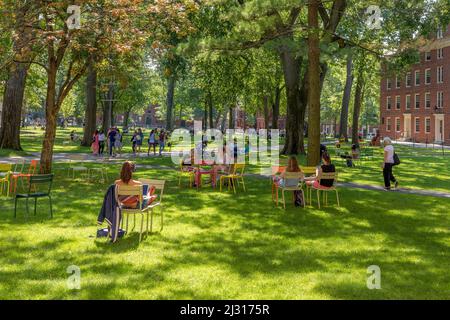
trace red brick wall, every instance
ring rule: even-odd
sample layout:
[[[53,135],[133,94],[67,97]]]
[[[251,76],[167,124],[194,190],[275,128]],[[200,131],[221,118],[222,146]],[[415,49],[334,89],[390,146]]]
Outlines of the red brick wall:
[[[404,115],[410,113],[411,115],[411,138],[418,142],[433,142],[441,139],[435,135],[436,114],[444,114],[444,139],[446,144],[450,144],[450,47],[443,47],[443,59],[437,59],[437,50],[431,50],[431,60],[426,62],[424,51],[420,56],[420,63],[413,66],[410,70],[412,79],[411,87],[406,87],[406,74],[398,75],[400,80],[400,88],[396,89],[395,75],[381,77],[380,111],[381,119],[380,132],[381,136],[388,136],[394,139],[399,139],[405,131]],[[435,106],[437,106],[437,91],[442,91],[444,95],[443,104],[443,109],[435,110]],[[443,66],[443,83],[437,83],[437,67]],[[431,69],[431,84],[425,85],[425,69]],[[430,92],[431,108],[425,109],[425,93]],[[430,133],[425,133],[425,120],[428,116],[431,120],[431,128]],[[420,71],[420,86],[415,86],[415,70]],[[419,109],[415,109],[415,94],[420,94],[420,105]],[[406,95],[411,95],[411,105],[410,110],[406,110]],[[420,118],[420,128],[419,132],[415,133],[415,118]],[[392,103],[391,110],[387,110],[387,97],[390,95]],[[400,96],[400,110],[396,110],[396,96]],[[400,131],[396,130],[395,118],[400,118]],[[386,126],[388,117],[391,119],[391,129],[388,133]],[[450,37],[450,25],[444,34],[444,38]],[[387,90],[387,79],[391,78],[391,89]]]

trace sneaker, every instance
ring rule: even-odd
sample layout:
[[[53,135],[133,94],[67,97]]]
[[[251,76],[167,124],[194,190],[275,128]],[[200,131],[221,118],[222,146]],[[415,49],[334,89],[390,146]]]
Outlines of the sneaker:
[[[384,190],[387,191],[391,191],[391,188],[389,187],[384,187]]]
[[[398,181],[396,181],[394,187],[396,190],[398,187]]]

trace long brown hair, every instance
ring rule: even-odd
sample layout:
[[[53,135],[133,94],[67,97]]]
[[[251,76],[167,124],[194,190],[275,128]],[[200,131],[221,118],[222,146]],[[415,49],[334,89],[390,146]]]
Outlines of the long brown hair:
[[[286,167],[286,172],[300,172],[301,170],[298,163],[297,158],[295,156],[291,156],[289,159],[287,169]]]
[[[132,162],[128,161],[127,161],[123,164],[120,175],[120,179],[127,185],[132,178],[132,177],[134,169],[134,165]]]

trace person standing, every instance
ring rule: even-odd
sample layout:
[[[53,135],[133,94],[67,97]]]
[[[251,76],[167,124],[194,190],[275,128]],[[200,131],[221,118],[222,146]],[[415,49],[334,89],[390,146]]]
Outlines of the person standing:
[[[139,136],[137,131],[135,131],[131,139],[133,155],[135,156],[136,154],[137,146],[138,136]]]
[[[148,144],[148,156],[150,156],[150,151],[153,146],[153,152],[155,156],[156,154],[156,145],[155,134],[155,130],[151,130],[149,137]]]
[[[383,169],[383,174],[385,186],[385,190],[391,190],[391,182],[394,183],[394,186],[395,190],[398,186],[398,183],[396,179],[393,174],[393,168],[395,164],[394,157],[395,150],[392,144],[392,140],[388,137],[383,138],[384,148],[384,162],[382,167]]]
[[[119,155],[121,155],[122,145],[122,135],[119,129],[116,129],[115,143],[115,147],[116,151]]]
[[[164,151],[165,145],[165,140],[166,136],[164,130],[162,130],[159,136],[159,156],[163,155],[162,154],[163,149]]]
[[[105,143],[106,137],[103,130],[101,130],[99,134],[99,154],[102,155],[103,155],[105,146]]]
[[[97,156],[99,153],[99,134],[98,130],[95,130],[92,141],[91,147],[93,154]]]
[[[115,144],[115,140],[116,132],[114,128],[110,128],[108,132],[109,151],[110,158],[111,157],[115,156],[114,152],[113,154]]]

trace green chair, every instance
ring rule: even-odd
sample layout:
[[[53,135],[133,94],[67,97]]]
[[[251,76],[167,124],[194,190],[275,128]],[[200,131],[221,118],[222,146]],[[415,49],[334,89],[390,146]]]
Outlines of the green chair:
[[[30,198],[34,200],[35,204],[34,209],[34,215],[36,215],[36,211],[37,201],[38,198],[48,197],[50,205],[50,217],[53,218],[51,191],[54,175],[52,174],[48,174],[46,175],[34,175],[30,176],[29,181],[29,185],[28,192],[24,194],[16,194],[15,199],[14,218],[18,217],[17,216],[17,203],[18,199],[26,199],[26,205],[27,215],[29,215],[29,207],[28,203]]]

